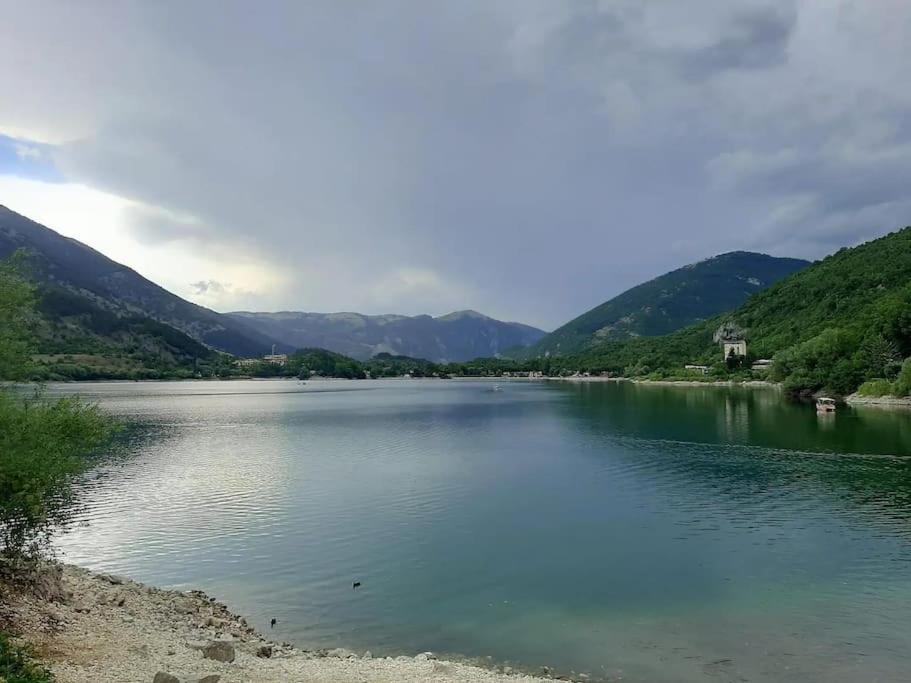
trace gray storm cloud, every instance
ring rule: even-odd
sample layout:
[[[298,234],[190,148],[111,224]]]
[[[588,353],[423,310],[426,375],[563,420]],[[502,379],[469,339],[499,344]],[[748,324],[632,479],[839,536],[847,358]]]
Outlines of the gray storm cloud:
[[[689,261],[740,247],[809,258],[910,223],[911,100],[904,69],[911,63],[911,6],[902,2],[769,1],[465,2],[414,2],[214,3],[15,3],[0,28],[0,40],[13,58],[0,61],[0,131],[29,131],[52,143],[56,162],[66,178],[141,202],[124,225],[140,243],[185,242],[188,248],[250,252],[297,276],[275,308],[415,313],[467,308],[550,327],[642,280]]]

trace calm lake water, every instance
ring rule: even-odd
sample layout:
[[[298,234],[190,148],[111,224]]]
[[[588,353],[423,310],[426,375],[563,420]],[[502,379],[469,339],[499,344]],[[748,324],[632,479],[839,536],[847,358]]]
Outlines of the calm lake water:
[[[668,387],[614,384],[504,382],[497,393],[488,382],[412,381],[118,383],[52,386],[52,393],[82,392],[130,423],[127,442],[86,478],[79,523],[58,542],[67,560],[162,586],[205,589],[269,632],[269,618],[279,619],[273,636],[309,648],[345,646],[378,654],[412,654],[427,650],[534,668],[544,665],[603,678],[639,682],[720,681],[897,681],[911,678],[911,459],[911,413],[842,409],[833,416],[818,418],[812,406],[788,404],[775,390]]]

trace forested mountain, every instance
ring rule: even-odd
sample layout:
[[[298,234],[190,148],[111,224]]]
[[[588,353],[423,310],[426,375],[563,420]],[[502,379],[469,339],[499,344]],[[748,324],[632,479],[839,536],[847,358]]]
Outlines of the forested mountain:
[[[0,261],[20,249],[26,253],[30,275],[39,284],[44,297],[51,297],[44,307],[55,341],[67,345],[66,332],[75,332],[106,339],[112,332],[103,328],[116,325],[120,334],[128,319],[133,327],[142,319],[150,319],[169,326],[208,347],[243,356],[257,356],[268,352],[275,340],[247,326],[241,321],[186,301],[82,243],[59,234],[0,205]],[[74,350],[74,343],[68,343],[68,349]],[[108,322],[94,324],[103,318]],[[157,327],[162,334],[171,334]],[[149,329],[154,326],[143,323]]]
[[[0,262],[18,251],[24,252],[24,267],[37,288],[41,318],[36,327],[36,351],[51,376],[61,373],[69,377],[149,377],[159,373],[194,372],[201,361],[222,367],[231,361],[219,359],[213,349],[242,357],[260,357],[274,346],[284,353],[299,348],[321,347],[363,360],[380,353],[448,361],[498,355],[507,348],[531,344],[545,332],[517,323],[504,323],[467,310],[436,318],[428,316],[367,316],[356,314],[260,313],[221,314],[186,301],[91,248],[0,206]]]
[[[153,379],[166,376],[189,377],[214,366],[227,366],[230,362],[220,354],[171,326],[141,315],[118,315],[100,307],[88,298],[59,287],[45,284],[37,288],[37,311],[42,315],[33,325],[33,362],[32,376],[41,379],[97,379],[108,378]]]
[[[721,324],[735,325],[744,331],[750,358],[773,358],[772,376],[793,391],[829,391],[844,395],[856,389],[864,381],[881,378],[892,382],[898,376],[903,360],[911,357],[911,227],[852,248],[845,248],[757,294],[733,312],[662,337],[603,343],[572,359],[577,365],[629,375],[678,375],[686,363],[701,363],[723,368],[724,360],[712,336]]]
[[[538,329],[522,324],[495,320],[474,311],[460,311],[434,318],[430,316],[364,315],[357,313],[316,313],[294,312],[263,313],[237,312],[228,315],[286,344],[297,348],[312,347],[328,349],[362,361],[380,353],[422,358],[435,362],[456,362],[481,357],[496,356],[513,347],[526,346],[539,340],[545,333]]]
[[[808,265],[807,261],[748,252],[730,252],[689,265],[665,274],[630,289],[565,324],[536,343],[514,354],[518,359],[548,355],[553,356],[577,354],[605,342],[641,337],[661,336],[736,308],[754,294]]]

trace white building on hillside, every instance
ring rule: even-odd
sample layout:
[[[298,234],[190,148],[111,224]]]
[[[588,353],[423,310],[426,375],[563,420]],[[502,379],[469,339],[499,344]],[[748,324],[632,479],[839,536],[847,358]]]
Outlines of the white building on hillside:
[[[723,350],[723,357],[726,359],[732,355],[743,357],[747,355],[747,345],[745,340],[741,339],[723,339],[721,343]]]

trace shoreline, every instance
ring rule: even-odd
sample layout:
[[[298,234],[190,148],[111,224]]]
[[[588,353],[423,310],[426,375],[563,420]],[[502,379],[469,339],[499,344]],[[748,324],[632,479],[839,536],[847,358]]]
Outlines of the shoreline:
[[[886,396],[874,397],[862,396],[856,393],[854,393],[846,397],[845,401],[848,405],[855,406],[867,406],[881,408],[911,409],[911,397],[904,397]]]
[[[711,381],[689,380],[656,380],[621,377],[584,377],[569,376],[567,377],[550,377],[540,378],[546,381],[559,381],[579,383],[595,383],[606,382],[621,383],[626,382],[639,385],[692,387],[758,387],[781,388],[781,384],[765,380],[746,380],[742,381],[730,380],[715,380]]]
[[[415,683],[428,680],[473,683],[537,683],[554,679],[515,672],[511,667],[489,668],[463,662],[439,659],[429,651],[415,656],[374,657],[368,652],[358,654],[343,648],[307,652],[286,642],[275,642],[251,627],[246,620],[203,592],[160,589],[117,576],[98,573],[72,565],[52,563],[43,568],[35,589],[27,592],[10,590],[0,608],[0,626],[10,625],[18,638],[30,644],[41,662],[52,670],[57,683],[133,683],[145,681],[152,683],[271,683],[279,681],[357,683]]]

